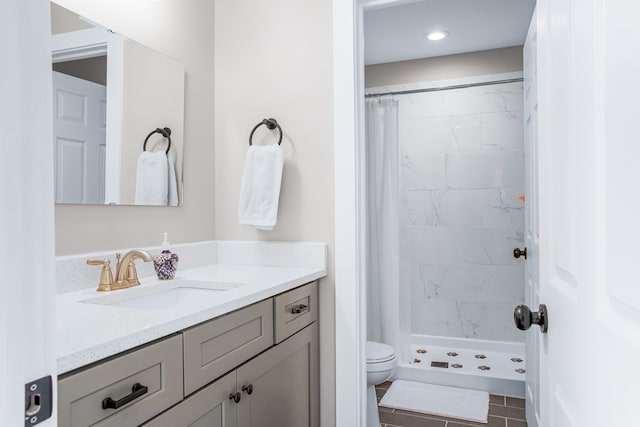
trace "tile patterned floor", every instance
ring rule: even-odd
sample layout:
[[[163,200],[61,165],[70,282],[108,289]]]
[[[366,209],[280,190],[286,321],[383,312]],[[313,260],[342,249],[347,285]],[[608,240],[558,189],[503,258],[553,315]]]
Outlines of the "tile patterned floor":
[[[490,395],[490,399],[488,423],[479,423],[432,415],[423,414],[402,410],[379,407],[380,420],[382,427],[484,427],[528,427],[525,418],[525,404],[523,399],[494,395]],[[379,401],[392,383],[386,382],[376,387],[377,396]]]

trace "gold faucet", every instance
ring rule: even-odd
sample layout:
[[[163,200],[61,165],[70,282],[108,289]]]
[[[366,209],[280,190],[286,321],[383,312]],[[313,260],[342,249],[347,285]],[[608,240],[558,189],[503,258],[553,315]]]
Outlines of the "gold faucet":
[[[116,279],[114,281],[110,266],[110,261],[106,259],[102,260],[91,259],[87,260],[87,264],[92,265],[103,265],[99,286],[96,291],[108,291],[129,288],[140,284],[137,275],[137,271],[135,265],[135,259],[139,258],[147,262],[152,260],[151,256],[146,252],[142,250],[129,250],[120,261],[120,253],[116,253],[117,262],[116,271]]]

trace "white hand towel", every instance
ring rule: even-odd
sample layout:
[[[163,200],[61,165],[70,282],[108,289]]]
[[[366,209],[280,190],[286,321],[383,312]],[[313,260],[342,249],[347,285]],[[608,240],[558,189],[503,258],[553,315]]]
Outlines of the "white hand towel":
[[[175,162],[174,157],[172,151],[168,155],[168,206],[178,206],[177,177],[176,179]]]
[[[251,145],[246,156],[243,173],[238,212],[239,224],[251,226],[263,230],[272,230],[276,223],[283,165],[283,153],[280,145],[259,146]]]
[[[135,205],[162,205],[166,206],[168,201],[168,161],[165,151],[153,152],[145,152],[140,153],[137,164],[136,184]]]

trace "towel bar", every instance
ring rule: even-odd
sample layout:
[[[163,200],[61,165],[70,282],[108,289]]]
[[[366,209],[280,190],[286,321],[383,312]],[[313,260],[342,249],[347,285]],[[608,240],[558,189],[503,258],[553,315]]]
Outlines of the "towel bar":
[[[161,128],[157,128],[148,134],[146,138],[145,139],[143,146],[143,151],[146,151],[146,148],[147,142],[152,135],[156,133],[159,133],[164,137],[168,139],[168,145],[166,151],[167,155],[171,147],[171,129],[167,127],[166,127],[162,129]]]
[[[250,134],[249,141],[249,145],[252,146],[252,138],[255,132],[260,125],[265,125],[269,130],[278,129],[280,135],[279,136],[278,145],[280,145],[282,141],[283,134],[282,130],[280,126],[274,118],[270,118],[268,119],[264,119],[253,128]]]

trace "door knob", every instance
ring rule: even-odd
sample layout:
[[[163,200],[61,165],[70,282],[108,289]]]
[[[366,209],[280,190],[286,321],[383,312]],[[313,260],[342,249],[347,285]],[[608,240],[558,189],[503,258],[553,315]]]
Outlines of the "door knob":
[[[523,259],[527,259],[527,249],[525,246],[525,248],[521,250],[520,248],[514,248],[513,253],[514,258],[519,258],[522,256],[525,258]]]
[[[515,308],[514,313],[514,321],[518,329],[523,330],[528,330],[532,324],[536,324],[539,326],[542,333],[546,333],[548,329],[548,315],[546,305],[540,303],[538,312],[532,312],[527,305],[520,305]]]

